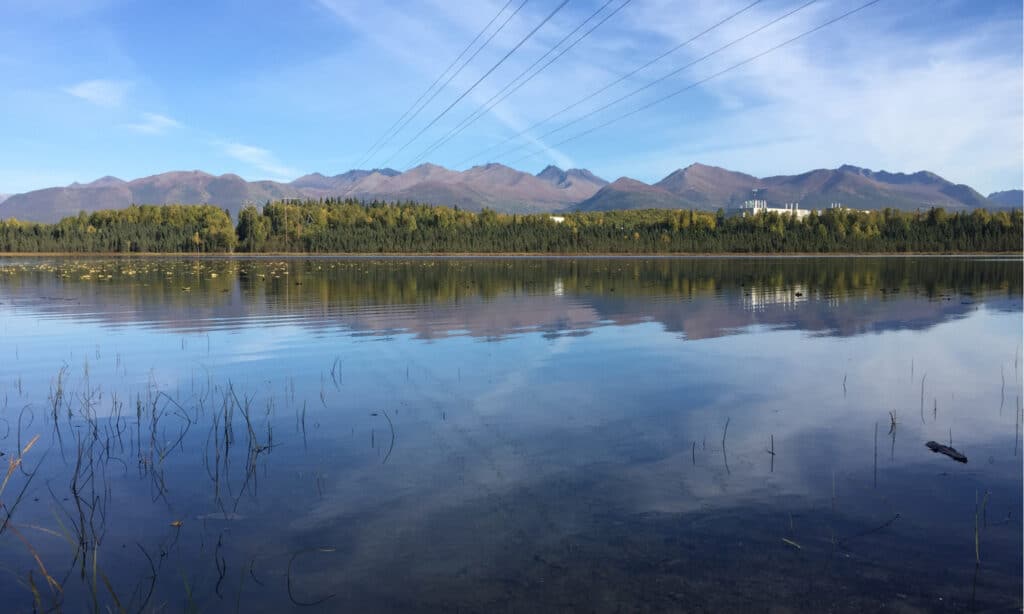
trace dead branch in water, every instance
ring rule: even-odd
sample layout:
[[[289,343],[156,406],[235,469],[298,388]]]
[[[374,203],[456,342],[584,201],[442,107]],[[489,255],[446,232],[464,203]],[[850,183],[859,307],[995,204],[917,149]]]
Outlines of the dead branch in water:
[[[925,444],[932,452],[943,454],[960,463],[967,463],[968,461],[967,457],[954,448],[933,441],[929,441]]]

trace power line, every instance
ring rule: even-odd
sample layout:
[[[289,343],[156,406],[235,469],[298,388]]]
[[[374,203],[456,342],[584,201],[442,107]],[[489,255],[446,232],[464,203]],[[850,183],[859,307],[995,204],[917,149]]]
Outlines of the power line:
[[[564,113],[597,96],[654,64],[662,59],[684,47],[742,14],[764,1],[762,0],[755,0],[749,4],[712,25],[697,34],[667,50],[661,54],[606,85],[552,114],[500,142],[485,149],[459,162],[456,166],[460,166],[471,160],[478,158],[524,135]]]
[[[494,107],[513,94],[611,18],[633,0],[625,0],[618,6],[575,40],[560,51],[545,64],[524,79],[522,78],[529,73],[546,58],[557,50],[560,46],[610,5],[615,0],[608,0],[606,2],[529,66],[483,104],[475,111],[465,118],[454,128],[437,140],[426,149],[413,159],[413,163],[424,159],[434,151],[448,142],[482,117]]]
[[[516,83],[557,49],[561,45],[607,7],[613,0],[608,0],[604,4],[560,40],[534,62],[478,108],[447,133],[438,139],[412,160],[412,163],[421,160],[456,136],[482,116],[493,107],[512,94],[572,48],[621,9],[632,0],[626,0],[618,7],[575,41],[569,45],[543,66],[520,83]]]
[[[587,119],[656,85],[674,76],[755,35],[787,18],[813,4],[819,0],[810,0],[797,7],[732,41],[656,79],[613,100],[537,137],[538,140],[562,131]],[[529,146],[530,143],[523,143],[502,153],[498,157],[504,157]]]
[[[493,39],[525,5],[528,0],[524,0],[501,24],[473,53],[460,67],[417,108],[417,104],[432,90],[437,83],[479,39],[506,9],[511,5],[514,0],[508,1],[449,66],[405,113],[392,126],[385,134],[370,150],[359,163],[358,167],[371,158],[373,154],[388,143],[430,103]],[[415,109],[411,116],[408,114]],[[408,115],[408,119],[403,120]]]
[[[385,165],[393,158],[404,150],[430,128],[459,102],[472,91],[488,76],[502,64],[556,14],[567,4],[569,0],[564,0],[496,63],[489,69],[474,83],[451,103],[399,149],[392,153],[384,163]]]
[[[442,79],[474,45],[515,0],[509,0],[502,7],[449,65],[419,97],[371,147],[356,166],[358,168],[371,158],[374,153],[389,142],[411,121],[474,59],[523,7],[528,0],[524,0],[487,39],[473,53],[421,106],[417,107]],[[408,120],[402,123],[408,115]]]
[[[713,74],[650,102],[624,114],[615,117],[605,122],[551,145],[552,149],[578,139],[643,111],[701,85],[709,81],[743,66],[822,29],[873,5],[882,0],[871,0],[866,3],[844,13],[800,34]],[[545,152],[546,148],[517,159],[513,163],[517,163]]]

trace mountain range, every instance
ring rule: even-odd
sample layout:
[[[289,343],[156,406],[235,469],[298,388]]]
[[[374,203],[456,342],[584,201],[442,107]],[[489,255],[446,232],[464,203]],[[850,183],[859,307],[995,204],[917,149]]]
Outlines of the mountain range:
[[[1013,208],[1021,208],[1024,204],[1024,190],[1016,189],[1018,190],[1009,190],[991,193],[987,198],[998,206]]]
[[[846,164],[836,169],[820,169],[793,176],[757,177],[704,164],[692,164],[651,185],[625,176],[610,183],[585,169],[561,169],[552,165],[535,175],[493,163],[458,171],[427,163],[402,172],[392,169],[352,170],[332,177],[315,172],[290,182],[248,181],[234,174],[214,175],[197,170],[169,172],[129,181],[107,176],[85,184],[80,183],[0,197],[0,219],[15,218],[28,221],[52,222],[85,211],[125,208],[131,204],[209,203],[224,207],[234,214],[247,203],[260,204],[270,200],[293,198],[349,197],[363,200],[414,201],[478,210],[485,207],[504,212],[530,213],[650,208],[736,208],[753,195],[770,203],[800,202],[803,208],[823,208],[836,201],[856,209],[894,208],[908,210],[939,205],[950,210],[967,210],[979,207],[1002,208],[1021,205],[1021,190],[993,193],[989,199],[964,184],[955,184],[929,171],[910,174],[874,171]]]

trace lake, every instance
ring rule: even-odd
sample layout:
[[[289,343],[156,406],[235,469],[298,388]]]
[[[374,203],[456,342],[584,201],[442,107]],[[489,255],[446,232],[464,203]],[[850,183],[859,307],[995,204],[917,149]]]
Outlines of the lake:
[[[0,261],[0,448],[9,470],[0,494],[0,600],[5,610],[274,612],[710,611],[1019,611],[1022,604],[1022,264],[1020,258],[967,257],[817,258],[362,258],[7,258]],[[930,440],[966,455],[966,464],[925,447]]]

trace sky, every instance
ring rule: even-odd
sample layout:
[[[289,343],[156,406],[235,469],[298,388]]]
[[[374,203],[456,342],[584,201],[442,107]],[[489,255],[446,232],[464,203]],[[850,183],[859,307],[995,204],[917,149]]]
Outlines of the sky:
[[[0,195],[93,180],[110,174],[127,180],[177,169],[236,174],[248,179],[292,180],[307,173],[337,174],[353,168],[391,167],[402,171],[425,161],[460,170],[493,161],[534,173],[549,165],[586,168],[611,181],[623,175],[650,182],[697,161],[765,177],[849,164],[894,172],[929,170],[983,192],[1020,188],[1024,182],[1024,78],[1022,74],[1022,4],[1017,0],[884,0],[767,53],[761,54],[864,4],[867,0],[529,0],[379,0],[219,0],[164,2],[127,0],[0,0]],[[547,67],[492,106],[488,101],[531,67]],[[480,117],[445,142],[442,138],[479,111]]]

